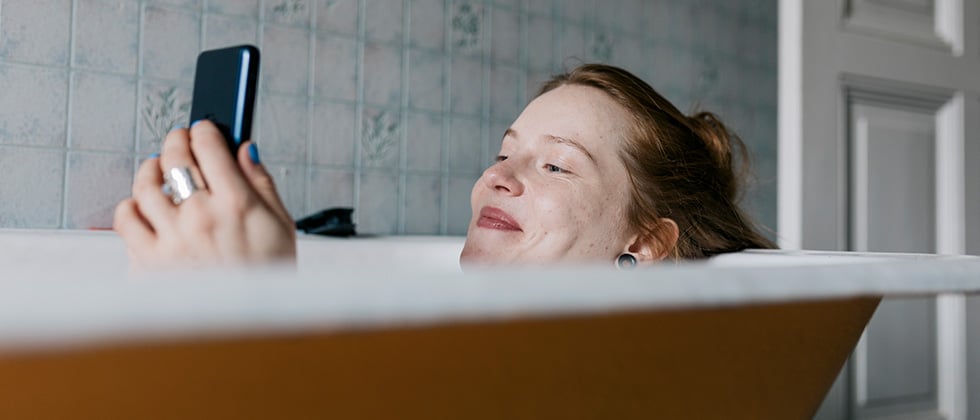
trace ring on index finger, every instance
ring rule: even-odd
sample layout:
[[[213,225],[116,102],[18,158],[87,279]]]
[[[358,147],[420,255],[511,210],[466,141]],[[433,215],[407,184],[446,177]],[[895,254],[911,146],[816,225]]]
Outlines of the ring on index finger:
[[[162,192],[170,197],[172,202],[177,206],[189,198],[196,192],[205,188],[201,183],[199,183],[193,175],[191,167],[174,167],[164,173],[164,184],[162,187]]]

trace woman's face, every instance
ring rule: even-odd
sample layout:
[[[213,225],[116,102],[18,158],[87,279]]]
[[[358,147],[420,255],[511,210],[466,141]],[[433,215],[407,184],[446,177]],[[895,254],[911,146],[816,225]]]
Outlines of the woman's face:
[[[546,263],[565,261],[587,262],[600,261],[612,264],[617,256],[626,251],[632,235],[625,218],[630,189],[627,171],[619,156],[628,119],[626,110],[597,88],[575,85],[563,85],[540,96],[530,103],[504,135],[496,163],[486,169],[473,188],[471,196],[472,216],[465,244],[460,259],[464,265]]]

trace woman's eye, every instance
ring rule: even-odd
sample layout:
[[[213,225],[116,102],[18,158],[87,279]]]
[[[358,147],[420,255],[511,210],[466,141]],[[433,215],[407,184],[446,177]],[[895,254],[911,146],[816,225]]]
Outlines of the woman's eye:
[[[507,159],[508,157],[509,156],[501,155],[497,155],[495,159],[496,162],[501,162]]]
[[[564,169],[552,164],[545,164],[545,167],[549,172],[554,173],[566,173],[568,172]]]

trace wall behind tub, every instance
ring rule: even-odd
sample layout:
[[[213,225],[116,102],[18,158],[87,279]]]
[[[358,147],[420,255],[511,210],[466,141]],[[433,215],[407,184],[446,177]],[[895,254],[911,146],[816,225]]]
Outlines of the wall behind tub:
[[[186,123],[196,55],[200,50],[249,42],[263,49],[262,76],[253,135],[291,213],[298,217],[329,206],[354,206],[362,233],[464,234],[469,217],[469,190],[495,155],[502,133],[547,76],[583,61],[599,61],[623,66],[643,77],[684,111],[696,104],[720,114],[746,140],[755,156],[756,181],[746,203],[764,224],[776,227],[776,0],[601,0],[249,0],[0,0],[0,227],[53,228],[109,227],[115,203],[128,195],[135,169],[144,156],[159,150],[162,137],[176,122]]]

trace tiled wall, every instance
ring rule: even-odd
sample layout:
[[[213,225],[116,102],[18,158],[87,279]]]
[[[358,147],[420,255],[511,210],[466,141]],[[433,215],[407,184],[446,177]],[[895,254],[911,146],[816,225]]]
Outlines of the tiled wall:
[[[0,227],[83,228],[110,226],[114,204],[128,195],[135,168],[143,157],[159,149],[162,136],[176,123],[186,121],[196,55],[200,50],[249,42],[259,46],[263,54],[255,136],[291,213],[297,217],[329,206],[354,206],[362,233],[464,234],[469,216],[469,189],[496,152],[501,134],[548,75],[586,60],[623,65],[648,81],[685,111],[695,103],[718,113],[736,128],[755,153],[756,186],[747,201],[755,214],[769,226],[775,226],[776,122],[776,0],[289,0],[0,0]]]

